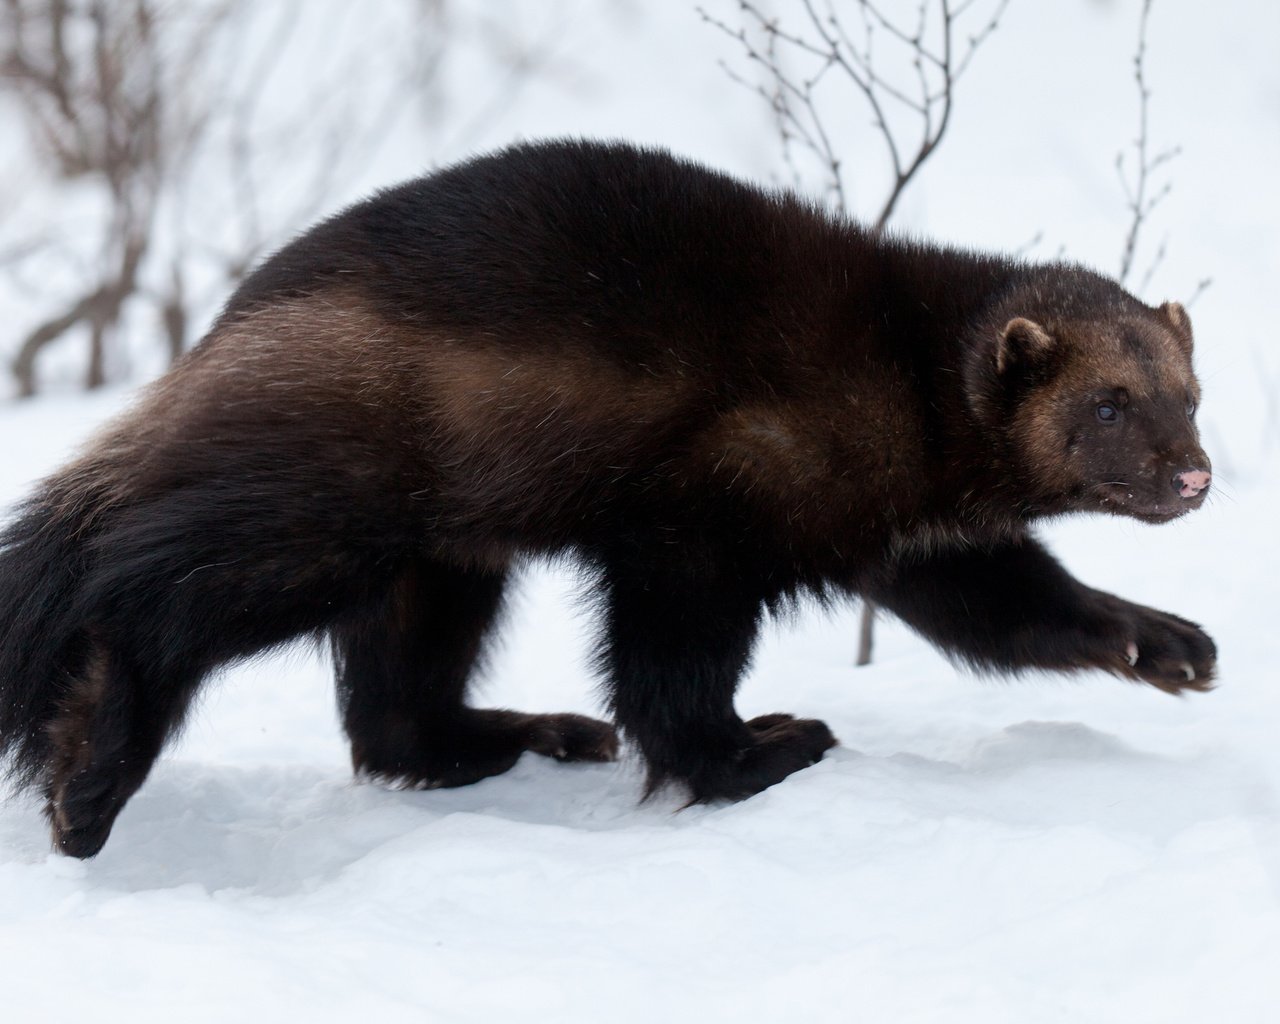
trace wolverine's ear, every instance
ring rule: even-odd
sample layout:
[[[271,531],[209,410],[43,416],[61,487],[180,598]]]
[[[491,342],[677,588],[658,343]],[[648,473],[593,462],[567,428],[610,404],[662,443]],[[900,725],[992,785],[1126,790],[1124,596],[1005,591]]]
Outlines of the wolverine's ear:
[[[1006,324],[999,337],[996,350],[996,371],[1002,374],[1012,365],[1032,365],[1048,354],[1054,346],[1054,338],[1036,322],[1025,318],[1018,317],[1012,319]]]
[[[1169,301],[1162,304],[1158,311],[1172,328],[1180,343],[1189,357],[1193,347],[1193,334],[1190,319],[1184,306],[1177,302]]]

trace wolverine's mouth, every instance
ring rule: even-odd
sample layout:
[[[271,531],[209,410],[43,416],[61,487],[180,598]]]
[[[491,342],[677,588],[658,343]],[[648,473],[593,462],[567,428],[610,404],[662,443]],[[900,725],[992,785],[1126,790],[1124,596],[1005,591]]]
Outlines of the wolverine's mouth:
[[[1109,481],[1099,485],[1095,492],[1102,510],[1113,514],[1134,518],[1147,523],[1156,524],[1166,523],[1182,516],[1200,505],[1201,501],[1185,499],[1154,501],[1136,493],[1134,488],[1125,481]]]
[[[1129,507],[1113,509],[1116,513],[1131,517],[1150,524],[1162,524],[1178,518],[1186,514],[1191,509],[1185,508],[1177,508],[1171,509],[1160,507],[1153,507],[1145,508],[1129,506]]]

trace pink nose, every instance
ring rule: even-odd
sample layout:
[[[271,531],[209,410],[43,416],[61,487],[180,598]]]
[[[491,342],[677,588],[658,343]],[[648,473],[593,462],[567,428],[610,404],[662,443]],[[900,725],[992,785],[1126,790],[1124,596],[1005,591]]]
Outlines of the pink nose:
[[[1190,470],[1175,474],[1172,483],[1179,495],[1185,499],[1195,497],[1208,488],[1211,480],[1211,473],[1203,470]]]

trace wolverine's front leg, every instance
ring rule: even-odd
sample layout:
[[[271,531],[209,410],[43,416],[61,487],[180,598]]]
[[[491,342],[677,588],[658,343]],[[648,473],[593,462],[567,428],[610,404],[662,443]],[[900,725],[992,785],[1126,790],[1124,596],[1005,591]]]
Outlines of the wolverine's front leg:
[[[1200,627],[1182,618],[1131,602],[1087,586],[1075,579],[1033,538],[1026,536],[997,546],[949,550],[896,564],[888,580],[873,588],[872,597],[946,652],[978,667],[1009,671],[1028,669],[1073,670],[1096,668],[1151,684],[1170,693],[1209,689],[1216,664],[1216,646]]]
[[[613,558],[605,565],[606,627],[601,654],[618,726],[640,749],[648,768],[647,796],[669,781],[686,784],[694,802],[743,799],[816,762],[836,741],[824,723],[776,713],[744,722],[734,710],[733,694],[750,657],[765,595],[747,579],[720,577],[714,568],[683,565],[658,568],[648,558]]]

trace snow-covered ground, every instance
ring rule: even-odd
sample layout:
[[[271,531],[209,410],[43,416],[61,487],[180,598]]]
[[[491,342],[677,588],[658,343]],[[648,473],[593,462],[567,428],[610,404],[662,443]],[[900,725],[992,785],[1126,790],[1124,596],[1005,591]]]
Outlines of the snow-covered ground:
[[[1240,0],[1210,22],[1193,3],[1157,3],[1152,58],[1161,133],[1185,148],[1162,226],[1171,253],[1150,298],[1175,298],[1207,274],[1216,282],[1195,306],[1207,444],[1227,487],[1197,515],[1160,529],[1113,520],[1070,520],[1043,531],[1056,551],[1084,580],[1203,622],[1221,647],[1220,688],[1182,700],[1100,676],[990,682],[959,673],[898,624],[882,623],[873,667],[851,668],[855,615],[806,613],[770,631],[738,701],[744,714],[784,710],[826,718],[843,743],[818,765],[744,804],[678,811],[674,797],[640,806],[637,765],[562,766],[528,755],[511,773],[462,790],[406,793],[351,782],[323,658],[297,649],[232,670],[210,689],[191,727],[122,815],[102,856],[86,864],[53,857],[35,801],[0,803],[0,1016],[16,1023],[72,1021],[459,1021],[1042,1022],[1273,1022],[1280,1013],[1280,698],[1275,619],[1280,597],[1274,510],[1280,502],[1275,413],[1274,281],[1280,272],[1280,208],[1270,179],[1280,158],[1280,75],[1271,59],[1280,40],[1280,6]],[[1043,229],[1044,246],[1113,268],[1124,223],[1110,161],[1134,123],[1128,72],[1136,4],[1019,4],[972,73],[953,136],[903,213],[909,226],[978,245],[1016,246]],[[571,131],[659,140],[741,172],[765,173],[765,130],[735,146],[723,126],[752,124],[751,99],[706,72],[698,19],[666,15],[666,32],[642,20],[597,31],[593,95],[535,102],[489,140]],[[483,702],[530,709],[598,711],[585,655],[592,624],[564,572],[531,571],[483,690]],[[7,506],[127,399],[121,392],[0,407],[0,502]]]

